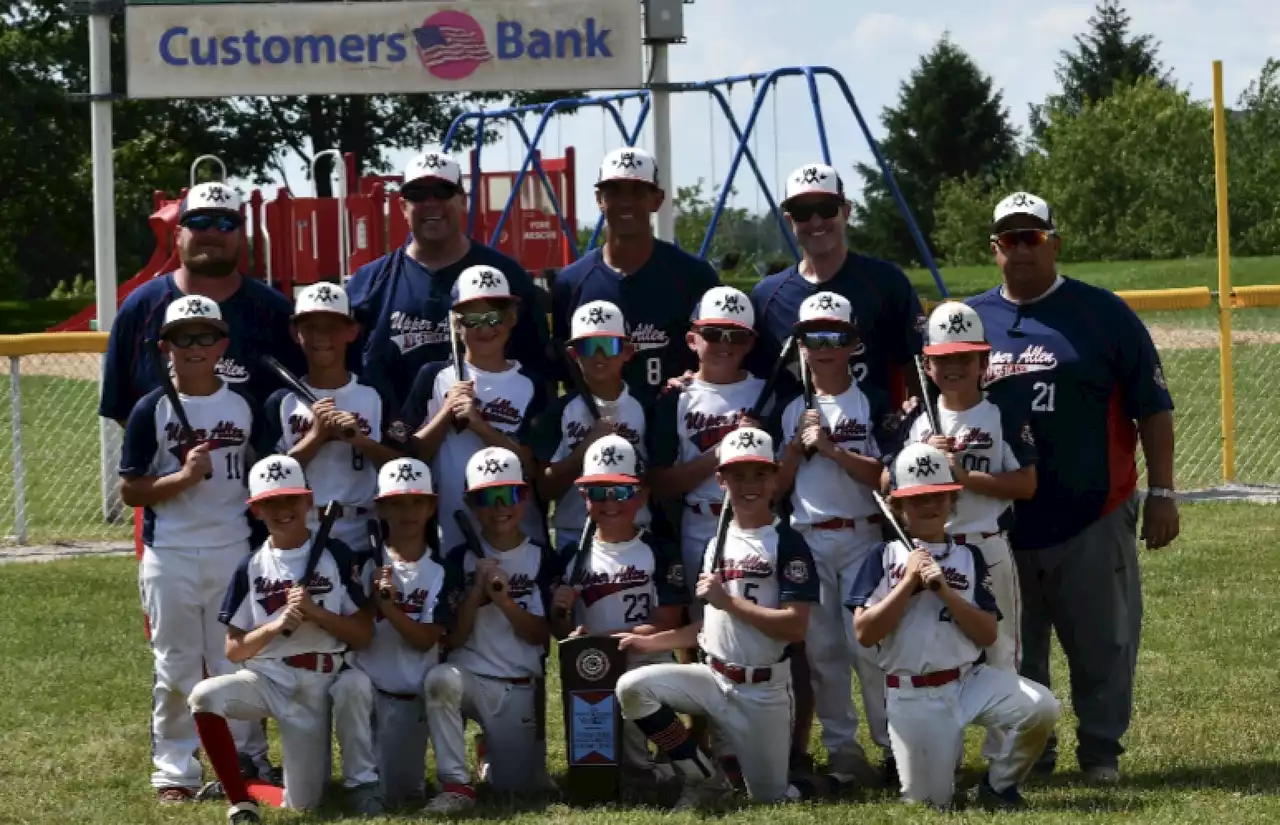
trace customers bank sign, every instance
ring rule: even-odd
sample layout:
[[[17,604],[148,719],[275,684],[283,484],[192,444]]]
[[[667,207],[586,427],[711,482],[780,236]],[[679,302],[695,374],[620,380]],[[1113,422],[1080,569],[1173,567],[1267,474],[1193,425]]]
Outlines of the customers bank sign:
[[[153,98],[276,95],[638,88],[642,80],[640,0],[473,0],[469,2],[418,2],[184,3],[180,0],[134,0],[125,12],[129,98]]]

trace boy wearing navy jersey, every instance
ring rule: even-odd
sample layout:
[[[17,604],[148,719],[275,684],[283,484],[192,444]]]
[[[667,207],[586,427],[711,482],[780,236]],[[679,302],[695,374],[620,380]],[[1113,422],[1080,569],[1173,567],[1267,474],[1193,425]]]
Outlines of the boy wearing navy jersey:
[[[250,401],[216,375],[216,365],[229,346],[227,325],[216,303],[195,295],[167,305],[159,347],[168,355],[180,400],[194,432],[186,432],[162,389],[146,394],[128,416],[122,450],[120,494],[126,505],[143,508],[143,546],[138,582],[150,630],[155,672],[152,693],[152,782],[162,805],[190,801],[201,786],[202,770],[196,755],[199,737],[185,702],[205,671],[214,676],[234,671],[226,655],[218,612],[231,574],[249,551],[250,528],[244,502],[244,475],[255,419]],[[266,752],[260,729],[237,723],[236,740],[241,752]]]
[[[954,769],[963,747],[964,727],[973,723],[1001,732],[1001,745],[979,787],[979,801],[993,808],[1017,808],[1026,805],[1018,789],[1045,744],[1061,711],[1058,702],[1045,687],[984,663],[983,649],[996,640],[998,612],[983,554],[976,547],[956,542],[945,530],[961,486],[955,482],[944,454],[927,444],[914,443],[903,449],[894,461],[891,492],[894,511],[915,544],[909,547],[899,540],[877,545],[863,562],[844,603],[853,613],[853,627],[858,643],[874,652],[886,675],[888,723],[904,800],[948,809],[954,798]]]

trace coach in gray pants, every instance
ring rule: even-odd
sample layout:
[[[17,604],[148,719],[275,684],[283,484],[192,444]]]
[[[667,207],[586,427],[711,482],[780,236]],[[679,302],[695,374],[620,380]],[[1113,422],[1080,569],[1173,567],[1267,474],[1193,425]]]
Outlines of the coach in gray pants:
[[[1077,758],[1086,779],[1107,785],[1119,780],[1120,741],[1130,723],[1142,611],[1136,537],[1139,505],[1136,447],[1141,441],[1149,485],[1144,503],[1141,534],[1150,550],[1165,546],[1179,534],[1179,520],[1173,484],[1174,454],[1173,406],[1155,347],[1141,319],[1113,292],[1060,276],[1055,263],[1061,243],[1052,209],[1034,194],[1014,193],[996,207],[990,243],[1004,284],[968,301],[980,315],[991,349],[986,379],[990,399],[1003,409],[1030,409],[1030,427],[1038,449],[1038,488],[1033,499],[1015,503],[1010,538],[1023,597],[1021,675],[1049,686],[1050,630],[1055,630],[1069,662],[1072,704],[1079,720]],[[1051,773],[1057,758],[1056,736],[1038,766]]]

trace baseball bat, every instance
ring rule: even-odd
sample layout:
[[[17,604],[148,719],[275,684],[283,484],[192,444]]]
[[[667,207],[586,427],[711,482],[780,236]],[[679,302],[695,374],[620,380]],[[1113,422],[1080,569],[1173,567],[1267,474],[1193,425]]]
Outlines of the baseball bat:
[[[914,548],[914,544],[893,514],[888,504],[880,493],[873,490],[872,494],[879,508],[898,538],[909,551]],[[940,581],[934,580],[927,585],[931,591],[937,591],[941,585]]]
[[[575,569],[591,546],[595,532],[595,524],[589,517],[585,522],[581,538],[575,551],[565,569],[568,576],[565,583],[570,583]],[[568,618],[570,610],[563,608],[556,608],[556,619],[563,620]]]
[[[270,355],[260,355],[260,361],[270,369],[286,386],[312,408],[319,401],[318,397],[277,359]],[[356,433],[355,428],[347,427],[342,430],[342,436],[349,439],[355,437]]]
[[[932,385],[925,371],[922,356],[916,355],[914,359],[921,395],[921,402],[924,406],[931,430],[935,435],[943,435],[939,426],[939,420],[934,401],[931,397],[930,389]]]
[[[367,527],[372,554],[375,567],[380,568],[384,566],[383,541],[380,519],[374,518],[367,520]],[[386,588],[382,588],[379,593],[384,600],[390,598],[390,591]]]
[[[455,378],[458,383],[467,380],[466,364],[462,354],[463,350],[460,335],[456,327],[457,313],[453,313],[450,320],[451,325],[450,334],[451,356],[455,371]],[[455,421],[455,430],[460,432],[467,427],[465,421]]]
[[[719,520],[717,526],[710,573],[714,575],[717,569],[723,568],[724,552],[728,528],[732,518],[731,506],[726,496],[722,506]]]
[[[805,411],[815,410],[815,392],[811,373],[803,353],[797,358],[801,377]],[[806,459],[812,457],[816,452],[816,448],[808,447],[805,454]]]
[[[194,448],[198,443],[195,439],[195,432],[190,423],[159,346],[158,341],[152,340],[146,342],[146,346],[153,370],[157,374],[162,390],[172,407],[180,425],[186,434],[188,449]],[[212,478],[212,473],[206,473],[203,479],[208,480]]]
[[[341,505],[335,501],[330,501],[326,506],[317,530],[313,537],[306,566],[300,583],[304,587],[308,586],[315,573],[319,563],[325,551],[329,535],[337,516],[341,509]],[[283,635],[287,637],[292,636],[292,630],[284,630]]]
[[[479,559],[485,559],[480,538],[463,510],[455,510],[454,515],[455,521],[461,532],[470,551]],[[491,586],[491,590],[495,593],[501,592],[504,588],[501,582],[494,581]]]

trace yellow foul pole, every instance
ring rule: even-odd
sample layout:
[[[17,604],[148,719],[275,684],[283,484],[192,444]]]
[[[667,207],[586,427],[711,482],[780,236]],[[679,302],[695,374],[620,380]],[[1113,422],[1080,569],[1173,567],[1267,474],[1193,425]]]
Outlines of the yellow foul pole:
[[[1231,483],[1235,477],[1235,412],[1232,364],[1232,321],[1231,312],[1233,300],[1231,284],[1226,117],[1223,90],[1223,61],[1213,61],[1213,111],[1217,222],[1218,281],[1218,316],[1220,336],[1220,413],[1222,444],[1222,469],[1224,482]]]

